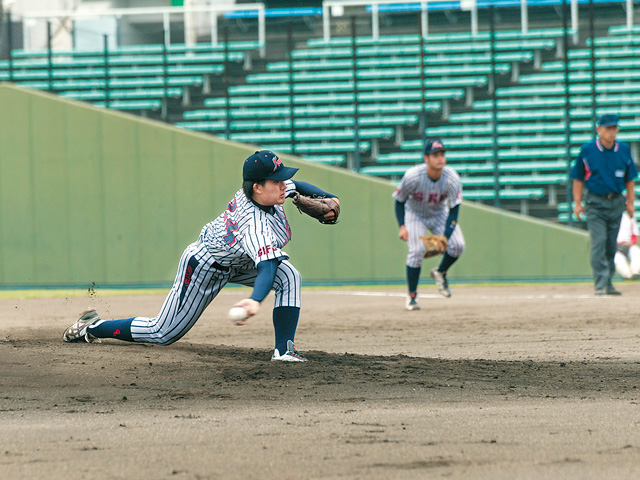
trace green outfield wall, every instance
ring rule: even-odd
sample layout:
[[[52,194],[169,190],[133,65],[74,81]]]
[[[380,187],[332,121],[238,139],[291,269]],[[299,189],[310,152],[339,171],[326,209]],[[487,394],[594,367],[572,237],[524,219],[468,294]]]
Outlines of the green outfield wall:
[[[258,147],[234,143],[120,113],[0,83],[0,287],[25,286],[72,286],[169,285],[173,280],[180,255],[186,246],[196,239],[203,225],[217,216],[240,187],[242,161]],[[301,168],[295,178],[308,181],[341,197],[342,219],[336,226],[325,226],[301,214],[287,201],[286,211],[294,234],[291,242],[285,249],[308,283],[363,282],[403,282],[405,269],[406,244],[397,239],[391,183],[282,155],[285,164]],[[467,243],[467,251],[451,271],[451,279],[486,280],[515,279],[589,279],[588,238],[584,232],[466,202],[461,208],[460,221]],[[435,264],[436,260],[425,261],[425,269]]]

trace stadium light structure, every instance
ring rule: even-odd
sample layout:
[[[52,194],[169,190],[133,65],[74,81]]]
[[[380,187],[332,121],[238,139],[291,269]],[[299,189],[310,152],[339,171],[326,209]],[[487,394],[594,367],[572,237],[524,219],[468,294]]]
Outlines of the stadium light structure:
[[[23,45],[28,46],[27,40],[30,29],[37,20],[66,19],[91,19],[105,17],[113,17],[117,19],[126,16],[145,16],[160,15],[163,20],[164,43],[168,47],[171,43],[170,32],[171,15],[179,14],[183,15],[185,25],[192,25],[190,15],[196,13],[209,13],[210,17],[211,37],[211,44],[215,46],[218,42],[217,18],[219,14],[231,11],[258,11],[258,39],[260,46],[260,54],[263,58],[266,53],[266,40],[265,7],[263,3],[248,3],[246,4],[236,4],[193,6],[189,5],[181,7],[151,7],[104,9],[76,11],[48,11],[28,12],[22,15],[25,20],[24,36],[25,40]],[[185,39],[190,38],[186,34]]]

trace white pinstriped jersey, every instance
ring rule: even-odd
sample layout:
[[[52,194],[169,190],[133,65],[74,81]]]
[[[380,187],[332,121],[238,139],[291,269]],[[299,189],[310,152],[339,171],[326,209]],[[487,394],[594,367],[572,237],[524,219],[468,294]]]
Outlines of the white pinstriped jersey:
[[[274,205],[274,213],[268,213],[258,207],[246,197],[241,188],[228,205],[226,210],[213,221],[204,226],[200,235],[201,240],[220,265],[233,268],[250,269],[255,268],[260,261],[273,259],[284,260],[289,258],[287,254],[281,250],[291,239],[291,231],[282,205]],[[295,192],[295,185],[293,181],[287,179],[285,196],[288,197]]]
[[[434,181],[427,176],[427,167],[424,163],[409,169],[404,175],[400,184],[394,193],[393,198],[401,202],[405,202],[405,208],[420,217],[426,219],[440,216],[452,208],[462,203],[462,187],[460,177],[452,168],[445,166],[439,179]]]

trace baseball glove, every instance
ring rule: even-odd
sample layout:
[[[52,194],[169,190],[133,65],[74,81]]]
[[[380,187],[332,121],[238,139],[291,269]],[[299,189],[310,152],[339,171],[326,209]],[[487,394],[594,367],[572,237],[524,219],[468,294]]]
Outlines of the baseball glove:
[[[316,219],[321,223],[326,224],[333,224],[337,223],[340,212],[340,207],[338,201],[334,198],[313,196],[313,197],[302,195],[296,192],[291,199],[301,213],[304,213]]]
[[[424,258],[428,258],[434,256],[442,254],[446,251],[447,247],[448,239],[443,235],[439,235],[435,234],[428,236],[422,236],[420,237],[426,248]]]

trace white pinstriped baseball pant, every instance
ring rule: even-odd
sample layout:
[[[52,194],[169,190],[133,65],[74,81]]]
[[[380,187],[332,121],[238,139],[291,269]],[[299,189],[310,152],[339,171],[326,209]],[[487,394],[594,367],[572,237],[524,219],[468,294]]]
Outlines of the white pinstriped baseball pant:
[[[224,271],[215,266],[215,258],[201,242],[195,242],[187,247],[181,258],[175,280],[158,316],[153,318],[136,317],[131,324],[131,333],[134,341],[168,345],[182,338],[193,326],[210,303],[227,283],[235,283],[253,287],[257,274],[257,269],[242,270],[234,268]],[[275,292],[274,308],[283,306],[300,307],[301,279],[299,272],[287,261],[282,261],[278,267],[272,288]]]
[[[424,257],[425,247],[420,237],[426,234],[428,229],[434,234],[444,234],[445,225],[448,214],[445,210],[439,217],[425,219],[413,213],[409,210],[405,211],[405,225],[409,233],[408,246],[409,251],[407,256],[406,265],[413,268],[417,268],[421,267]],[[460,226],[457,224],[447,244],[447,252],[450,256],[455,257],[461,256],[465,248],[465,241]]]

